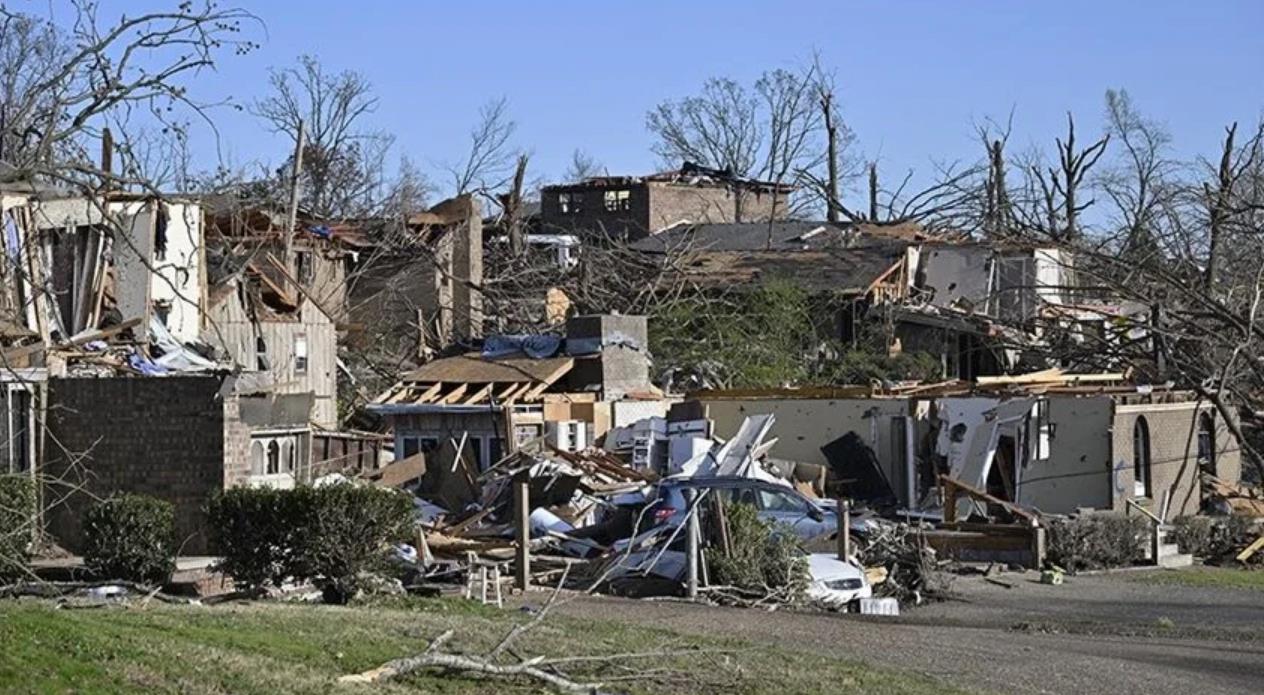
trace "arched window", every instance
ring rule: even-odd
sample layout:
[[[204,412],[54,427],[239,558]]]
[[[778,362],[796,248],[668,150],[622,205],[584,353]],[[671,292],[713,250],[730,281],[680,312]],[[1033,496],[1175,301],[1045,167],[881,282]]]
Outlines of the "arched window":
[[[282,445],[282,459],[283,465],[282,472],[292,474],[295,468],[295,449],[294,444],[290,441],[285,441]]]
[[[1151,451],[1150,434],[1147,421],[1144,416],[1139,416],[1134,424],[1133,439],[1134,489],[1134,497],[1151,497]]]
[[[280,446],[277,441],[273,440],[269,442],[267,449],[267,475],[273,475],[278,474],[280,470],[281,453]]]
[[[1215,465],[1215,426],[1213,416],[1208,412],[1203,412],[1199,417],[1197,444],[1198,448],[1198,462],[1201,470],[1212,475],[1216,474]]]
[[[263,475],[266,469],[265,452],[263,442],[256,441],[251,444],[251,475]]]

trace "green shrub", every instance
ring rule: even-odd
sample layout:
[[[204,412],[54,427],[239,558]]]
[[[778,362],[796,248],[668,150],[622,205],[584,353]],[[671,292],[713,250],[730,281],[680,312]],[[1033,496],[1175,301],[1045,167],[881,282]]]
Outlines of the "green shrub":
[[[1109,513],[1095,513],[1071,518],[1053,518],[1048,525],[1048,561],[1073,573],[1085,569],[1100,569],[1132,565],[1143,554],[1148,531],[1148,522],[1140,517]]]
[[[126,580],[149,584],[162,584],[168,580],[175,567],[174,507],[171,503],[144,495],[127,494],[105,500],[90,508],[85,517],[85,540],[84,561],[88,568],[100,578]]]
[[[759,518],[757,510],[752,505],[724,503],[724,507],[731,552],[727,557],[721,552],[714,551],[707,554],[709,579],[714,584],[731,586],[761,594],[769,590],[784,591],[787,598],[792,601],[801,600],[809,582],[808,564],[797,539],[789,529],[780,531]]]
[[[1207,559],[1220,564],[1236,563],[1235,557],[1245,548],[1257,539],[1264,531],[1264,526],[1259,525],[1255,519],[1241,516],[1217,517],[1212,526],[1211,536],[1207,545]],[[1264,553],[1257,552],[1248,560],[1247,565],[1264,566]]]
[[[26,575],[29,569],[30,545],[33,536],[32,522],[36,501],[36,491],[34,482],[30,477],[18,475],[0,475],[0,584]]]
[[[295,496],[302,520],[297,537],[296,577],[313,580],[328,603],[347,603],[360,587],[362,574],[385,568],[392,543],[411,539],[414,526],[413,505],[409,496],[398,491],[350,484],[336,484],[318,488],[304,487],[289,492]]]
[[[414,526],[412,501],[408,495],[392,490],[347,484],[320,487],[301,487],[290,490],[236,488],[212,497],[208,506],[212,536],[223,558],[223,567],[246,591],[257,591],[267,585],[279,586],[288,580],[310,580],[321,589],[327,603],[345,603],[359,590],[364,574],[385,568],[392,543],[411,539]]]
[[[299,497],[290,491],[271,488],[250,488],[238,487],[214,495],[208,505],[210,534],[215,548],[222,558],[221,567],[232,576],[238,588],[247,592],[257,594],[267,585],[278,587],[295,575],[298,549],[296,539],[302,519],[302,511],[297,503]]]
[[[1205,558],[1210,556],[1210,543],[1213,532],[1213,520],[1205,516],[1183,516],[1172,520],[1172,538],[1177,544],[1181,552]]]

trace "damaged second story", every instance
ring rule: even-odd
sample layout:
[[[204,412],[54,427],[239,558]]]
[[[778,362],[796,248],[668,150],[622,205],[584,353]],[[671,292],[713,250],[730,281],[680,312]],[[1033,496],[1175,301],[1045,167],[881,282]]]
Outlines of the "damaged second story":
[[[609,235],[616,238],[640,239],[670,225],[685,223],[737,223],[775,220],[786,216],[793,186],[735,176],[731,171],[713,169],[686,162],[679,169],[640,176],[597,176],[575,183],[547,186],[541,192],[540,224],[543,232]]]

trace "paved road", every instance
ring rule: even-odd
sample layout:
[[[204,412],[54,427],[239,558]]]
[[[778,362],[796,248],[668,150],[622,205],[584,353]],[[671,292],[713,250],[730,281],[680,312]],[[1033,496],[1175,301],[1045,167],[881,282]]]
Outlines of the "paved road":
[[[757,611],[595,597],[580,599],[559,608],[574,615],[608,618],[662,627],[688,634],[733,636],[755,642],[854,658],[877,665],[922,673],[968,689],[992,692],[1037,693],[1107,692],[1124,694],[1259,693],[1264,689],[1264,593],[1224,589],[1180,589],[1139,584],[1113,576],[1071,578],[1063,587],[1045,587],[1022,575],[1005,575],[1016,587],[1009,590],[971,578],[957,581],[963,600],[913,610],[896,620],[843,615]]]

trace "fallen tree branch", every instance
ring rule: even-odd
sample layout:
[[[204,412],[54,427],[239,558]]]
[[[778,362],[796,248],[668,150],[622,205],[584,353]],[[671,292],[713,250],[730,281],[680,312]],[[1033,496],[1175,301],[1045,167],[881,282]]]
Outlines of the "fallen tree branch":
[[[541,666],[546,666],[550,663],[542,657],[525,660],[517,664],[503,665],[495,664],[483,658],[440,652],[439,648],[454,635],[450,629],[433,640],[425,652],[417,656],[393,660],[379,667],[362,673],[343,676],[337,680],[341,683],[373,683],[428,668],[439,668],[469,673],[477,673],[496,676],[526,676],[546,683],[564,692],[590,694],[600,692],[600,684],[580,683],[561,675],[542,670]]]
[[[150,600],[157,600],[164,603],[183,605],[194,603],[194,599],[162,593],[159,588],[128,581],[98,581],[96,582],[24,582],[0,586],[0,598],[8,598],[22,596],[31,596],[41,598],[60,598],[77,592],[104,587],[116,586],[125,588],[140,595],[146,604]]]

